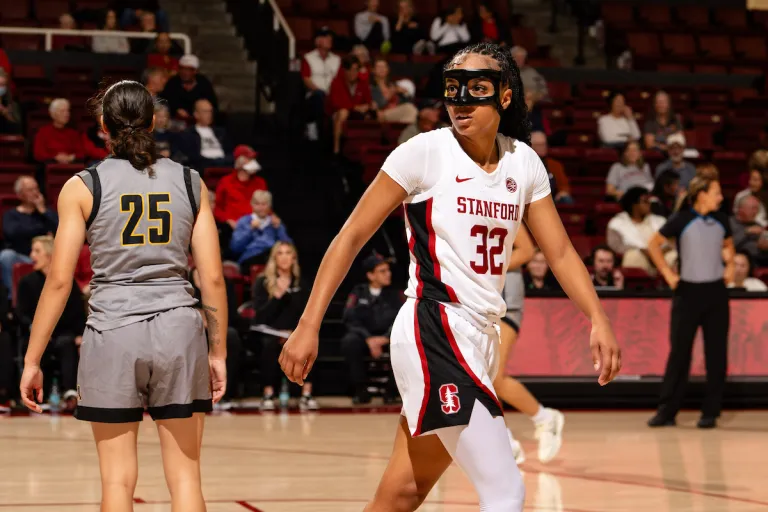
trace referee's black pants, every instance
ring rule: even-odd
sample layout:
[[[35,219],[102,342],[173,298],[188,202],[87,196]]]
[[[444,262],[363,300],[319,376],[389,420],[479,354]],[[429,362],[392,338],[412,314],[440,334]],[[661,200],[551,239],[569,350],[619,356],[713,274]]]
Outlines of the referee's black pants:
[[[681,407],[684,399],[690,368],[694,339],[699,326],[703,328],[706,374],[706,384],[705,397],[702,406],[702,417],[716,417],[720,415],[723,392],[726,378],[729,322],[730,317],[728,293],[723,281],[703,283],[695,283],[680,281],[673,298],[670,332],[671,349],[667,363],[660,397],[659,415],[673,419]]]

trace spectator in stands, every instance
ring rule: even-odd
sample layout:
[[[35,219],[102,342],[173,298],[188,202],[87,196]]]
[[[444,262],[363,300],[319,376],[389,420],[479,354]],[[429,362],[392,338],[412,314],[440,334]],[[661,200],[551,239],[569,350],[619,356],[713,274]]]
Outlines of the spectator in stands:
[[[160,98],[163,93],[168,81],[168,76],[166,70],[159,68],[148,68],[143,75],[143,83],[152,96],[157,99]]]
[[[737,193],[734,199],[734,207],[733,205],[734,215],[737,211],[737,206],[744,197],[752,196],[758,199],[759,206],[757,215],[755,219],[756,223],[763,227],[768,226],[768,217],[766,213],[766,206],[761,200],[761,196],[765,192],[765,187],[762,173],[757,169],[752,169],[749,175],[748,188]]]
[[[10,399],[16,386],[14,362],[16,356],[15,339],[11,336],[12,326],[10,321],[11,309],[8,290],[0,283],[0,397],[0,414],[6,414],[11,411],[10,404]]]
[[[690,181],[696,174],[696,169],[693,164],[683,159],[683,155],[686,145],[686,140],[683,132],[677,132],[668,136],[666,140],[668,159],[658,165],[655,171],[655,177],[658,178],[663,172],[670,171],[677,173],[680,179],[679,185],[681,189],[686,190]]]
[[[474,41],[491,42],[489,43],[503,44],[505,39],[505,33],[504,28],[495,14],[491,9],[486,1],[476,4],[477,12],[473,26],[472,35]]]
[[[561,289],[556,279],[552,274],[549,268],[546,258],[537,246],[534,256],[526,265],[527,271],[524,275],[525,290],[555,291]]]
[[[94,124],[82,134],[82,142],[84,150],[86,166],[89,166],[96,162],[103,160],[109,155],[110,151],[107,145],[109,139],[109,135],[103,131],[99,124]]]
[[[323,26],[315,32],[315,49],[305,54],[302,60],[301,73],[306,91],[305,102],[306,106],[307,138],[311,140],[318,140],[325,110],[326,97],[330,90],[331,83],[338,73],[341,65],[341,58],[331,51],[333,44],[333,34],[327,26]]]
[[[258,154],[248,145],[239,145],[234,149],[235,170],[230,174],[222,177],[216,186],[216,197],[213,213],[219,229],[221,246],[226,249],[222,252],[228,253],[230,241],[238,220],[251,214],[251,200],[256,190],[267,190],[267,184],[265,180],[256,174],[262,169],[256,158]]]
[[[665,218],[651,213],[649,191],[643,187],[632,187],[621,197],[621,205],[624,211],[615,215],[609,222],[607,226],[607,245],[618,254],[623,254],[622,267],[643,269],[652,276],[657,272],[647,254],[648,242],[658,230],[666,222]],[[668,244],[664,247],[666,261],[672,267],[676,259],[676,251]]]
[[[540,131],[531,132],[531,146],[538,155],[547,170],[549,177],[551,192],[555,202],[563,204],[572,204],[573,200],[570,189],[569,182],[564,170],[562,163],[547,156],[548,154],[548,146],[546,134]]]
[[[728,288],[732,288],[743,289],[748,292],[768,292],[768,286],[761,280],[751,276],[752,265],[750,255],[746,252],[737,250],[734,256],[734,274],[733,281],[727,284]]]
[[[21,133],[22,129],[21,119],[22,121],[21,110],[19,105],[12,96],[9,77],[3,68],[0,68],[0,134],[8,135]]]
[[[757,190],[755,194],[761,201],[764,207],[768,210],[768,150],[763,149],[759,149],[752,154],[748,162],[748,167],[749,171],[756,170],[761,173],[763,186]]]
[[[130,45],[128,39],[122,36],[94,36],[92,39],[92,51],[95,53],[103,53],[126,54],[130,52]],[[102,25],[102,30],[107,31],[115,31],[119,30],[117,23],[117,15],[114,9],[108,9],[105,14],[104,21]]]
[[[178,74],[169,79],[161,96],[168,101],[169,109],[173,116],[186,120],[190,119],[194,110],[196,102],[201,99],[206,99],[212,106],[214,111],[218,110],[218,100],[212,85],[208,78],[198,72],[199,66],[199,59],[194,55],[189,54],[183,56],[179,61]]]
[[[621,161],[614,163],[610,169],[606,181],[606,196],[614,199],[619,200],[626,191],[634,187],[642,187],[649,191],[653,188],[654,183],[649,166],[643,159],[641,150],[638,142],[630,142],[625,145],[621,155]]]
[[[213,126],[214,114],[214,107],[207,99],[198,99],[194,105],[194,113],[195,125],[179,135],[179,151],[188,164],[202,173],[206,167],[224,167],[231,166],[233,162],[232,148],[226,132],[223,127]]]
[[[389,343],[389,335],[396,316],[403,302],[402,292],[390,287],[392,275],[389,262],[379,255],[375,253],[363,260],[363,269],[366,273],[367,283],[356,285],[348,295],[343,317],[346,332],[341,341],[341,349],[346,361],[350,384],[354,390],[353,401],[356,405],[369,403],[371,398],[367,388],[367,357],[379,359]],[[396,392],[393,375],[389,378],[388,398],[394,398]]]
[[[623,290],[624,286],[624,277],[620,269],[615,267],[616,259],[616,255],[614,251],[606,245],[602,244],[593,248],[590,258],[593,269],[592,280],[595,287],[604,288],[610,288],[618,290]]]
[[[646,149],[657,149],[663,151],[667,151],[667,137],[672,134],[680,132],[683,130],[681,119],[673,110],[669,96],[665,91],[658,91],[654,97],[652,108],[646,116],[644,128],[644,140]]]
[[[29,256],[31,250],[32,240],[36,237],[55,233],[58,223],[58,218],[55,212],[47,208],[44,198],[35,179],[29,176],[21,176],[15,180],[14,190],[21,203],[16,208],[5,212],[2,219],[3,237],[6,247],[0,253],[0,267],[2,267],[2,280],[8,290],[12,289],[12,275],[13,265],[17,263],[31,263]]]
[[[288,240],[276,243],[269,253],[269,257],[263,274],[253,284],[253,306],[255,310],[254,326],[259,333],[262,345],[262,364],[261,371],[263,390],[262,410],[275,410],[275,391],[283,375],[278,364],[278,358],[282,345],[297,325],[308,299],[310,287],[302,280],[296,249]],[[312,396],[312,383],[305,381],[302,388],[299,406],[301,410],[316,410],[319,406]],[[266,327],[269,333],[259,331],[259,327]]]
[[[408,99],[409,92],[395,84],[390,78],[390,68],[385,58],[379,58],[374,62],[373,77],[370,84],[372,100],[376,103],[378,111],[378,119],[383,122],[392,122],[410,124],[416,121],[418,114],[418,109]]]
[[[358,76],[359,70],[359,60],[353,55],[347,55],[342,61],[342,70],[332,82],[328,102],[333,118],[333,146],[334,154],[340,153],[341,135],[347,119],[367,119],[376,117],[376,105],[373,101],[368,83],[361,83]]]
[[[351,54],[357,57],[359,65],[358,80],[360,82],[370,83],[371,73],[371,60],[370,53],[364,45],[359,44],[353,46]]]
[[[51,341],[45,350],[55,353],[60,366],[61,385],[64,392],[63,397],[69,410],[74,409],[77,397],[77,377],[78,351],[81,344],[86,321],[85,304],[78,285],[73,281],[69,297],[60,318],[53,331]],[[30,256],[35,271],[21,278],[18,285],[16,314],[24,330],[25,343],[28,342],[29,330],[50,268],[54,241],[52,236],[37,236],[32,242]]]
[[[265,264],[269,256],[270,249],[278,242],[292,242],[282,221],[272,210],[272,194],[266,190],[257,190],[253,193],[250,203],[253,212],[245,215],[236,222],[230,245],[230,249],[238,259],[242,275],[249,275],[251,266],[259,264]]]
[[[154,34],[159,32],[156,21],[156,15],[152,12],[146,11],[141,14],[139,19],[140,25],[140,32],[148,34]],[[133,38],[130,42],[131,48],[131,52],[135,54],[146,54],[152,45],[152,40],[145,38]]]
[[[401,133],[398,138],[398,145],[404,143],[420,133],[428,132],[437,128],[440,120],[440,111],[436,108],[427,107],[420,110],[416,122],[406,127]]]
[[[154,14],[159,31],[167,32],[170,30],[168,17],[165,11],[160,9],[159,0],[114,0],[115,9],[120,15],[120,24],[123,29],[130,29],[136,26],[140,21],[144,13],[147,12]]]
[[[537,93],[539,100],[549,101],[549,95],[548,86],[545,78],[534,68],[526,64],[527,57],[528,53],[526,49],[521,46],[514,46],[510,51],[520,71],[521,78],[523,83],[524,91],[529,91]]]
[[[471,38],[469,30],[463,19],[464,15],[463,10],[460,6],[449,6],[444,10],[442,14],[435,18],[430,29],[430,38],[436,44],[438,53],[449,54],[453,54],[468,43]]]
[[[543,132],[547,136],[551,136],[551,130],[548,119],[544,115],[540,105],[538,93],[531,91],[525,91],[525,101],[528,112],[528,118],[531,123],[532,131],[538,131]],[[502,119],[502,125],[506,120]]]
[[[169,33],[162,32],[157,34],[153,44],[147,48],[147,67],[163,69],[171,76],[178,72],[179,64],[179,56],[184,52],[171,39]]]
[[[52,123],[41,127],[35,135],[33,154],[35,160],[42,163],[71,163],[75,161],[83,161],[84,157],[81,135],[76,129],[66,127],[70,120],[70,104],[68,100],[61,98],[57,98],[52,101],[49,107],[49,113],[52,119]]]
[[[159,155],[166,158],[170,158],[173,150],[172,145],[175,145],[175,134],[170,129],[170,117],[167,106],[159,102],[155,107],[155,124],[153,133],[156,145],[156,150]]]
[[[390,29],[389,20],[384,16],[378,12],[379,6],[379,0],[367,0],[367,9],[357,14],[354,20],[354,28],[355,34],[360,41],[368,48],[376,50],[380,50],[385,42],[389,42],[390,38]]]
[[[656,180],[650,197],[652,213],[666,218],[670,216],[676,209],[678,201],[685,195],[685,191],[679,187],[680,177],[675,171],[668,170],[660,174]]]
[[[764,266],[768,265],[768,231],[755,221],[759,210],[759,200],[755,197],[751,195],[745,195],[735,205],[736,211],[735,215],[730,219],[731,229],[733,236],[734,247],[738,250],[748,253],[753,261],[759,266]]]
[[[435,54],[435,43],[429,40],[425,31],[414,17],[414,12],[412,0],[400,0],[398,3],[398,15],[394,25],[394,29],[391,41],[392,46],[391,53],[405,55],[413,54],[420,55],[426,53]]]
[[[608,104],[611,111],[598,119],[598,135],[601,141],[604,146],[618,149],[623,148],[626,143],[632,141],[639,141],[641,137],[641,133],[631,108],[626,104],[624,95],[614,91],[608,98]]]
[[[91,48],[91,44],[88,38],[75,35],[53,35],[52,47],[54,50],[75,51],[86,51]],[[72,15],[68,13],[64,13],[59,16],[59,28],[65,30],[78,30],[77,25]]]

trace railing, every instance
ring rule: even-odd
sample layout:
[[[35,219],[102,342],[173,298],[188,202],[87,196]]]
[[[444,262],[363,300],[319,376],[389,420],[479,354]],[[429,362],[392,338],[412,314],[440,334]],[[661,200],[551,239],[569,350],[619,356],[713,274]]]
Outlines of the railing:
[[[291,62],[296,58],[296,40],[292,31],[275,0],[259,0],[261,4],[268,2],[273,12],[273,29],[276,33],[281,28],[286,34],[288,41],[288,55]]]
[[[137,39],[156,39],[157,33],[121,31],[89,30],[76,30],[49,28],[7,27],[0,26],[0,34],[10,34],[43,35],[45,38],[45,51],[52,51],[52,41],[54,36],[73,36],[96,37],[121,37]],[[186,34],[180,33],[170,33],[169,35],[172,40],[181,40],[185,54],[191,54],[191,40]],[[275,0],[269,0],[271,3]],[[284,17],[282,22],[285,22]]]

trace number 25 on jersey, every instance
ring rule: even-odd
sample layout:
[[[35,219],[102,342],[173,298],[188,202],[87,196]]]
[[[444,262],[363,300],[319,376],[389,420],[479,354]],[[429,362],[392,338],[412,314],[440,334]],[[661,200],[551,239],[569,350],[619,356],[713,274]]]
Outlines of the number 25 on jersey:
[[[124,194],[120,196],[120,212],[129,214],[121,235],[121,246],[144,246],[147,242],[151,245],[164,245],[170,243],[172,228],[172,215],[170,211],[161,208],[162,203],[171,203],[170,193],[149,193],[145,196],[140,194]],[[148,227],[146,234],[136,232],[139,223],[145,213],[149,221],[157,222],[158,224]],[[145,204],[149,206],[145,212]]]

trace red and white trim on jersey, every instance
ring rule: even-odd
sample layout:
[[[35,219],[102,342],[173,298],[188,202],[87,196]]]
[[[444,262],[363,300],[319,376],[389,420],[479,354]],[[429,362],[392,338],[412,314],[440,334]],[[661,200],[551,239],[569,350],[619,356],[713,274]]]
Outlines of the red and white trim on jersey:
[[[430,394],[430,375],[426,355],[421,336],[421,331],[418,319],[418,308],[419,302],[417,299],[414,303],[414,334],[421,364],[424,382],[424,392],[419,413],[416,431],[414,435],[419,436],[422,432],[422,427],[423,419],[427,409],[427,405]]]

